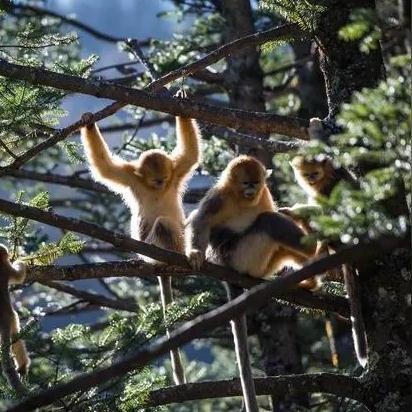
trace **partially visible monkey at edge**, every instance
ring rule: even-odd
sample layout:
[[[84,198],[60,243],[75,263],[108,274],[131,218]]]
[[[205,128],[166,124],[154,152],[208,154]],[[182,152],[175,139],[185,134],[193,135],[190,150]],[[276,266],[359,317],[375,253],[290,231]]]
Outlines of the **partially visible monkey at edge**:
[[[266,184],[267,169],[256,159],[249,156],[239,156],[230,162],[217,183],[208,193],[188,219],[186,251],[189,262],[195,270],[199,270],[206,257],[212,262],[223,265],[258,278],[264,278],[275,274],[286,265],[300,266],[316,254],[316,244],[302,244],[305,233],[291,218],[279,213]],[[249,363],[244,360],[249,358],[247,353],[240,354],[238,349],[241,345],[247,349],[247,345],[237,333],[233,321],[232,328],[243,393],[247,411],[258,410],[255,402],[248,407],[246,397],[253,398],[254,390],[253,379]],[[300,282],[300,286],[310,289],[316,289],[318,285],[317,277]],[[247,335],[243,333],[245,341]]]
[[[328,197],[337,184],[343,181],[350,185],[354,189],[359,189],[359,184],[352,174],[346,169],[342,167],[335,167],[331,159],[326,157],[319,159],[306,159],[302,156],[297,156],[291,161],[291,165],[298,183],[308,196],[308,201],[309,205],[318,205],[317,200],[320,196]],[[349,301],[351,314],[352,332],[355,350],[357,358],[362,367],[365,367],[367,363],[367,340],[361,305],[360,288],[360,283],[355,269],[350,265],[343,265],[342,270]],[[298,205],[296,207],[288,208],[282,208],[279,210],[293,217],[293,215],[306,206]],[[336,251],[336,245],[326,245],[331,251]]]
[[[26,265],[22,262],[18,262],[10,263],[8,250],[5,245],[0,244],[0,334],[2,341],[7,340],[12,341],[16,335],[20,334],[20,324],[18,314],[13,308],[8,289],[8,286],[12,284],[20,284],[24,282],[26,275]],[[17,372],[22,376],[26,376],[28,372],[30,364],[30,359],[23,339],[19,339],[12,344],[11,348],[17,368]]]
[[[96,124],[89,124],[81,129],[81,137],[94,179],[104,184],[113,191],[121,194],[131,211],[131,236],[136,239],[144,241],[169,250],[184,253],[184,214],[182,200],[185,184],[194,171],[200,160],[200,147],[201,135],[195,120],[183,117],[176,117],[176,126],[177,144],[172,153],[168,154],[162,150],[155,149],[144,151],[136,161],[125,161],[111,154],[107,145],[102,137]],[[166,306],[173,301],[171,281],[171,276],[158,276],[163,310],[166,315]],[[178,385],[186,382],[179,349],[171,350],[171,357],[174,381]],[[87,123],[90,118],[91,114],[87,113],[81,118]],[[182,91],[178,97],[187,97]]]

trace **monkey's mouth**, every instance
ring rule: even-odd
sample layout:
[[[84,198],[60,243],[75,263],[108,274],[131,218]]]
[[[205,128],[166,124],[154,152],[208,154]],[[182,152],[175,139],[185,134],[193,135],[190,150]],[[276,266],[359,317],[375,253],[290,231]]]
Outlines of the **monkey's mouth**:
[[[246,190],[245,192],[244,190],[244,197],[248,199],[253,199],[255,197],[256,193],[256,191],[250,191]]]

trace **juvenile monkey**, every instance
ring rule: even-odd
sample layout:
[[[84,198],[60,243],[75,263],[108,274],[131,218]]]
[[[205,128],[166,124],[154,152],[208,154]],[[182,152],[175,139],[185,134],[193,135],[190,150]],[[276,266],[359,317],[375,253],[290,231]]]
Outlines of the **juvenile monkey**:
[[[360,188],[359,183],[348,170],[342,167],[337,168],[333,164],[332,160],[326,157],[319,159],[306,159],[302,156],[296,156],[291,162],[292,167],[297,181],[308,196],[308,201],[309,205],[318,205],[317,201],[320,196],[328,197],[336,185],[343,181],[350,185],[355,190]],[[343,265],[342,270],[349,301],[351,314],[352,332],[355,350],[358,360],[362,367],[365,367],[367,363],[367,340],[361,305],[360,290],[360,283],[355,269],[349,265]],[[292,208],[282,208],[281,211],[292,216],[301,209],[306,208],[303,204]],[[330,249],[333,253],[338,245],[323,245],[323,249]]]
[[[26,275],[26,265],[22,262],[18,262],[10,263],[8,250],[5,245],[0,244],[0,332],[2,343],[6,342],[10,342],[13,337],[19,334],[20,330],[20,324],[18,314],[13,308],[8,289],[9,284],[20,284],[24,282]],[[18,339],[11,346],[17,368],[17,372],[22,376],[26,376],[28,372],[30,364],[30,359],[26,349],[25,343],[22,339]]]
[[[276,208],[266,183],[266,168],[256,159],[249,156],[239,156],[230,162],[217,183],[200,203],[198,210],[192,213],[188,220],[187,239],[187,257],[194,270],[199,270],[206,257],[212,261],[258,278],[262,278],[273,275],[286,264],[291,263],[299,266],[315,254],[316,245],[304,245],[301,241],[305,234],[290,218],[276,212]],[[246,411],[258,411],[253,378],[250,366],[247,343],[246,318],[244,314],[231,322]],[[301,286],[312,289],[317,287],[316,279],[310,279],[306,282],[301,282]],[[229,287],[228,294],[230,300],[234,295]]]
[[[168,154],[162,150],[147,150],[135,161],[125,161],[111,154],[107,145],[103,139],[96,124],[89,124],[81,129],[81,137],[94,179],[104,184],[111,190],[121,194],[131,211],[131,236],[135,239],[144,241],[166,249],[184,253],[184,214],[182,200],[185,184],[200,160],[200,154],[199,150],[201,135],[196,123],[192,118],[176,117],[177,145],[173,152]],[[171,282],[170,276],[158,276],[164,315],[166,314],[166,306],[173,301]],[[176,384],[185,384],[185,376],[179,350],[171,350],[171,357],[174,380]],[[92,115],[87,113],[81,118],[87,123]]]

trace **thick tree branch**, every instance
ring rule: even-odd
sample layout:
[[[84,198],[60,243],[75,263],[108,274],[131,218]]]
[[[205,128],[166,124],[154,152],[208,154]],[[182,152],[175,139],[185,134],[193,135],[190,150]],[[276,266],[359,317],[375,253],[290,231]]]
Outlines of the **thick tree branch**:
[[[42,283],[49,280],[54,281],[71,281],[85,279],[101,279],[111,277],[131,277],[154,278],[158,275],[185,276],[193,275],[193,271],[179,266],[170,266],[159,264],[154,264],[148,263],[142,260],[130,260],[128,261],[119,261],[99,263],[93,263],[64,266],[33,266],[29,268],[26,280],[29,282],[37,281]],[[321,293],[314,294],[300,288],[295,288],[284,293],[278,297],[293,304],[318,310],[335,312],[345,317],[349,316],[348,304],[345,298],[338,296]],[[260,280],[225,269],[218,267],[218,270],[212,270],[202,269],[202,273],[217,280],[226,281],[236,286],[249,289],[266,281]],[[185,262],[185,258],[181,255],[181,262]]]
[[[308,139],[308,121],[301,119],[260,112],[249,112],[237,109],[231,109],[200,104],[189,100],[169,97],[162,95],[155,95],[149,92],[81,78],[74,76],[58,73],[43,69],[12,64],[0,59],[0,75],[17,80],[24,80],[33,84],[39,84],[63,90],[112,99],[123,103],[115,103],[117,109],[126,103],[162,112],[194,118],[208,122],[236,129],[243,129],[259,133],[276,133],[297,138]],[[163,77],[151,84],[156,84],[156,88],[164,84]],[[83,125],[80,121],[75,124],[78,128]],[[151,90],[149,85],[147,90]]]
[[[255,378],[254,381],[257,395],[276,395],[288,393],[327,393],[342,397],[356,400],[363,403],[367,401],[364,396],[364,388],[357,378],[337,374],[327,373],[314,373],[312,374],[292,375],[270,376],[262,378]],[[230,380],[214,381],[191,383],[163,388],[151,392],[148,399],[142,406],[147,407],[151,407],[195,400],[242,396],[242,390],[239,378]]]
[[[40,407],[51,404],[57,400],[75,392],[87,390],[111,379],[122,376],[128,372],[141,368],[153,360],[182,345],[234,318],[238,317],[247,311],[252,312],[265,305],[268,300],[282,293],[294,285],[306,279],[347,262],[359,261],[389,250],[405,245],[405,240],[391,238],[389,239],[381,239],[365,244],[360,244],[342,249],[335,254],[324,257],[306,265],[301,269],[277,278],[273,281],[259,285],[229,302],[184,324],[171,333],[169,337],[162,337],[157,339],[152,343],[134,353],[129,355],[118,361],[114,362],[109,366],[90,372],[81,374],[68,382],[55,385],[51,388],[32,395],[18,404],[8,409],[7,412],[27,412]],[[126,246],[128,242],[120,235],[118,242]]]

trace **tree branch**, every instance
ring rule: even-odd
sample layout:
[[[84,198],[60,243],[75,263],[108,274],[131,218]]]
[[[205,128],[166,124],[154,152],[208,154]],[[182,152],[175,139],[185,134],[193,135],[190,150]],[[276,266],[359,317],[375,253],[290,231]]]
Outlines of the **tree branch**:
[[[2,170],[0,168],[0,176],[7,176],[20,179],[24,179],[38,181],[50,184],[55,184],[92,191],[99,193],[102,193],[113,196],[117,196],[116,194],[110,191],[104,186],[90,179],[86,179],[76,176],[77,175],[68,176],[51,173],[41,173],[29,170],[18,170],[6,168]],[[187,191],[184,195],[184,203],[196,203],[201,200],[205,193],[205,189],[193,189]]]
[[[131,354],[116,362],[112,362],[110,366],[101,368],[92,372],[84,373],[67,382],[55,385],[51,388],[37,393],[30,396],[18,404],[9,408],[6,412],[26,412],[52,403],[70,394],[80,391],[84,392],[91,388],[116,377],[122,376],[128,372],[141,368],[153,360],[165,354],[175,348],[180,347],[199,336],[246,312],[253,312],[265,305],[266,301],[282,293],[289,288],[306,279],[347,262],[359,261],[395,248],[405,246],[405,239],[384,238],[364,244],[360,244],[344,248],[333,254],[314,261],[300,269],[278,278],[271,282],[266,282],[256,287],[225,304],[184,324],[170,333],[169,337],[162,337],[136,352]],[[119,243],[127,245],[126,241],[119,235]]]
[[[357,378],[337,374],[327,373],[314,373],[312,374],[269,376],[267,377],[254,379],[256,392],[257,395],[279,395],[287,393],[299,394],[310,393],[327,393],[342,397],[356,400],[363,403],[367,401],[364,396],[364,390],[363,386]],[[148,399],[142,406],[145,407],[151,407],[196,400],[241,396],[242,392],[239,378],[230,380],[212,381],[191,383],[163,388],[150,392]]]
[[[0,75],[17,80],[24,80],[33,84],[39,84],[69,91],[112,99],[118,101],[105,110],[113,113],[113,109],[117,110],[126,104],[130,104],[149,109],[181,116],[185,116],[236,129],[243,129],[259,133],[275,133],[308,140],[308,121],[303,119],[295,118],[260,112],[250,112],[242,110],[217,107],[193,102],[188,99],[173,98],[162,95],[155,95],[149,92],[111,84],[104,82],[84,79],[80,77],[58,73],[43,69],[12,64],[0,59]],[[161,77],[146,88],[147,91],[156,83],[156,88],[165,84]],[[72,129],[80,127],[84,124],[80,121],[72,125]],[[99,120],[94,116],[93,121]],[[57,141],[63,140],[60,137]]]
[[[81,300],[89,303],[96,306],[104,307],[136,313],[138,311],[138,307],[135,302],[131,301],[116,299],[112,299],[105,296],[80,290],[70,285],[65,284],[61,282],[54,281],[49,278],[40,282],[44,285],[57,290],[61,292],[69,294]]]
[[[99,279],[117,277],[129,277],[154,278],[158,275],[168,275],[176,277],[193,275],[193,270],[183,268],[180,266],[171,266],[149,263],[142,260],[129,260],[127,261],[119,261],[99,263],[93,263],[64,266],[35,266],[29,267],[26,279],[29,282],[37,281],[42,283],[47,280],[60,281],[71,281],[85,279]],[[339,296],[322,293],[312,293],[300,288],[295,288],[279,296],[279,298],[287,301],[293,304],[302,306],[317,310],[336,312],[345,317],[349,316],[348,304],[346,299]],[[214,279],[222,281],[226,281],[236,286],[249,289],[266,281],[256,279],[249,276],[240,274],[225,268],[218,267],[218,270],[201,269],[203,274]],[[183,256],[179,255],[183,264],[187,261]]]

